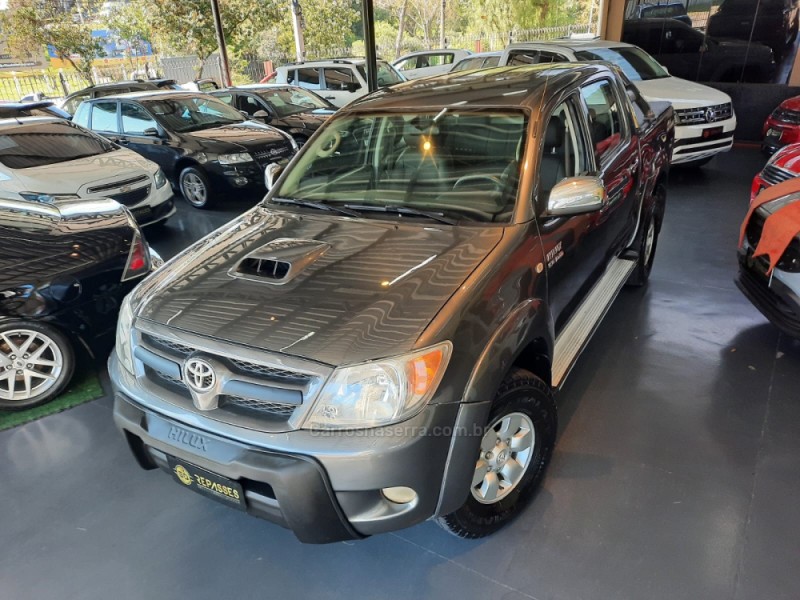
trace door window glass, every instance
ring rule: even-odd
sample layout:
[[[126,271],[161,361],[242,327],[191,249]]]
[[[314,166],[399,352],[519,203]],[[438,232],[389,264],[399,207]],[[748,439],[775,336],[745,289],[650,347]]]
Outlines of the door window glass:
[[[320,82],[320,73],[319,69],[313,68],[301,68],[290,72],[289,83],[308,89],[321,89]]]
[[[540,171],[540,188],[544,194],[549,194],[550,190],[560,181],[565,178],[586,174],[590,169],[590,161],[579,120],[575,118],[570,102],[564,102],[555,109],[549,120],[545,130]]]
[[[325,89],[335,91],[341,91],[354,92],[358,90],[361,86],[355,75],[354,71],[348,68],[324,68]]]
[[[157,124],[153,118],[139,105],[128,103],[122,103],[121,107],[122,127],[124,133],[133,134],[142,134],[149,129],[157,129]]]
[[[95,130],[107,132],[118,132],[117,115],[117,105],[116,101],[110,101],[108,102],[97,102],[92,106],[91,121],[91,128]]]
[[[614,153],[623,141],[623,133],[620,116],[620,106],[609,80],[602,80],[590,84],[581,88],[581,93],[588,107],[590,135],[595,150],[595,154],[599,163]]]

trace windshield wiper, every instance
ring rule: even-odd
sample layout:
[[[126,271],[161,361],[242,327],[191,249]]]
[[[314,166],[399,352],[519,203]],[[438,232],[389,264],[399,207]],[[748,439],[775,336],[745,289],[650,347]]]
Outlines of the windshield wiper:
[[[331,211],[353,217],[360,217],[361,215],[354,210],[341,206],[301,199],[287,198],[272,198],[271,202],[278,204],[283,204],[301,206],[320,210]]]
[[[403,215],[414,216],[426,218],[450,225],[455,225],[457,221],[447,217],[440,213],[431,212],[405,206],[391,205],[361,205],[345,204],[344,207],[350,209],[361,211],[368,211],[392,213]]]

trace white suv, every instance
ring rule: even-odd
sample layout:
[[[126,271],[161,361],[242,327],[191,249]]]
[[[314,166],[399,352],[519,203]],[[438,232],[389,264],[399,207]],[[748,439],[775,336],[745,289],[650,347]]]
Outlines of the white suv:
[[[668,101],[673,105],[676,120],[675,141],[671,163],[689,166],[699,166],[709,161],[716,154],[730,150],[733,144],[733,134],[737,123],[730,96],[720,91],[694,82],[670,76],[666,69],[642,49],[630,43],[595,40],[560,40],[511,44],[505,49],[500,59],[499,65],[519,65],[540,63],[590,61],[602,60],[617,65],[636,86],[644,98],[649,101]]]
[[[471,54],[469,50],[455,49],[442,49],[436,50],[417,51],[400,57],[391,64],[408,79],[414,79],[446,73],[452,69],[453,65]]]
[[[351,58],[310,61],[281,66],[276,69],[275,83],[295,85],[315,92],[339,108],[369,93],[364,58]],[[377,82],[379,87],[384,87],[405,81],[404,77],[393,67],[384,61],[378,60]]]
[[[175,212],[172,189],[159,166],[130,150],[124,149],[81,127],[65,120],[50,118],[28,118],[0,120],[0,137],[4,142],[0,147],[0,190],[4,197],[53,204],[75,199],[101,196],[111,198],[128,207],[141,226],[162,222]]]

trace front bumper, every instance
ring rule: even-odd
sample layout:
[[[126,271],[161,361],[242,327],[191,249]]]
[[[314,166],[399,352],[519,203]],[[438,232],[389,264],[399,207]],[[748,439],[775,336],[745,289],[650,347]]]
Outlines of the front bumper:
[[[748,256],[746,250],[739,250],[739,272],[735,282],[737,286],[753,305],[774,325],[785,334],[795,338],[800,338],[800,273],[788,273],[778,269],[774,270],[771,277],[767,277],[764,273],[764,265],[765,259],[754,259]],[[761,264],[756,263],[761,260]]]
[[[773,120],[769,118],[764,126],[763,134],[764,138],[761,147],[764,152],[771,155],[781,148],[787,145],[800,142],[800,126],[788,124],[783,122]]]
[[[291,529],[302,542],[324,543],[402,529],[453,510],[467,497],[469,480],[475,463],[471,450],[455,452],[461,456],[450,461],[451,447],[477,449],[481,433],[456,423],[485,423],[489,403],[463,405],[456,403],[430,405],[418,415],[401,424],[375,429],[344,432],[317,432],[300,430],[273,434],[238,427],[213,420],[213,412],[206,414],[187,411],[154,396],[137,384],[136,377],[121,368],[113,353],[108,365],[115,392],[114,419],[142,467],[168,469],[167,456],[171,456],[242,484],[249,513]],[[398,485],[415,490],[416,498],[405,504],[391,503],[380,490]],[[186,440],[203,439],[203,444],[181,443]]]
[[[735,116],[723,121],[701,125],[675,125],[675,143],[673,149],[671,164],[680,164],[708,158],[722,152],[727,152],[732,148],[734,139],[733,137],[737,122]],[[703,132],[710,129],[715,129],[721,127],[723,130],[719,133],[709,136]]]
[[[222,165],[217,162],[209,163],[205,165],[206,171],[208,174],[211,186],[217,190],[238,190],[245,189],[262,191],[266,190],[264,179],[264,168],[260,164],[256,162],[233,165]]]

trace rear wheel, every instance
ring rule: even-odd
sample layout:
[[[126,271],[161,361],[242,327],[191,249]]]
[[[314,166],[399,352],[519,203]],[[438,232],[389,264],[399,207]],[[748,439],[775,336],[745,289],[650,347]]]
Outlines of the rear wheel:
[[[210,195],[211,190],[209,181],[205,173],[200,169],[196,167],[186,167],[181,173],[179,177],[179,186],[182,194],[187,201],[193,206],[197,208],[209,208],[211,201]]]
[[[653,264],[656,252],[660,225],[656,217],[656,209],[664,202],[666,193],[663,185],[659,185],[654,192],[657,196],[655,200],[655,206],[643,223],[643,228],[641,232],[638,251],[639,257],[637,264],[634,270],[631,274],[626,284],[632,287],[640,287],[645,285],[649,279]]]
[[[67,338],[55,329],[38,323],[28,322],[14,322],[0,326],[0,409],[11,410],[20,410],[30,408],[48,402],[59,394],[71,379],[74,370],[75,362],[73,349]]]
[[[480,538],[495,532],[514,519],[532,499],[552,455],[557,429],[557,412],[549,386],[530,372],[514,368],[504,380],[497,393],[480,446],[469,494],[464,504],[457,510],[436,520],[442,527],[457,536],[465,538]]]

